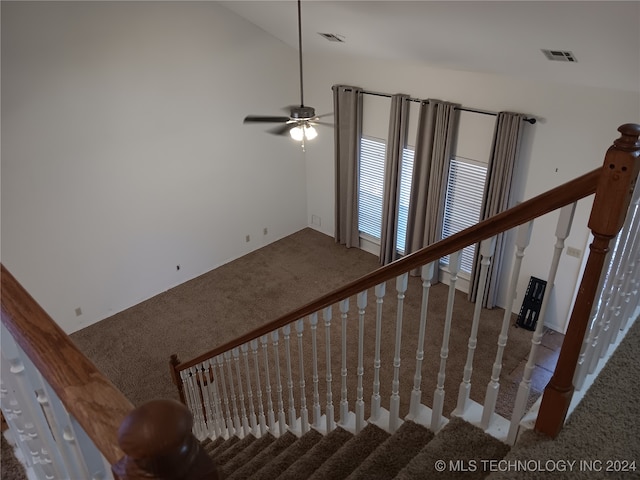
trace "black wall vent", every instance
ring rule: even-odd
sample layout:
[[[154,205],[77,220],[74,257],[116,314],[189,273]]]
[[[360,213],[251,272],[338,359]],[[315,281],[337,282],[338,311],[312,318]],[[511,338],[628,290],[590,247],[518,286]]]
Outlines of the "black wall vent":
[[[577,61],[574,55],[571,51],[551,50],[542,49],[543,53],[548,60],[554,61],[573,62],[577,62]]]
[[[318,34],[329,41],[335,42],[344,43],[344,37],[336,34],[318,32]]]

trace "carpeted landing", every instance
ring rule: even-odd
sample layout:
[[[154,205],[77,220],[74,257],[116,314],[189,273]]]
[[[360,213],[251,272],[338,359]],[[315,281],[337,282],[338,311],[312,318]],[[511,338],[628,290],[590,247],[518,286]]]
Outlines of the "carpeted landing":
[[[207,439],[203,442],[203,447],[219,466],[227,480],[245,479],[314,480],[381,480],[398,479],[405,480],[429,478],[436,474],[448,479],[472,480],[485,478],[488,473],[481,468],[475,468],[481,461],[500,460],[508,453],[510,447],[465,421],[454,417],[446,426],[435,435],[429,429],[410,421],[405,421],[393,435],[372,424],[367,425],[357,436],[339,427],[325,436],[312,429],[300,438],[289,432],[277,438],[269,434],[256,439],[252,434],[240,440],[236,436],[226,440],[218,439],[214,441]]]

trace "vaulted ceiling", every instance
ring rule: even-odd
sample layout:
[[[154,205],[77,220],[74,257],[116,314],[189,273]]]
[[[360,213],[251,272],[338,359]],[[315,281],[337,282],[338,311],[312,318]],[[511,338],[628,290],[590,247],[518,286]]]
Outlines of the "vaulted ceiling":
[[[348,1],[302,0],[303,52],[343,55],[410,61],[458,70],[482,72],[629,91],[640,91],[640,1],[433,1]],[[229,1],[220,3],[293,48],[297,48],[297,9],[295,1]],[[549,61],[541,49],[571,51],[577,62]],[[330,33],[344,39],[343,43],[328,41],[317,33]]]

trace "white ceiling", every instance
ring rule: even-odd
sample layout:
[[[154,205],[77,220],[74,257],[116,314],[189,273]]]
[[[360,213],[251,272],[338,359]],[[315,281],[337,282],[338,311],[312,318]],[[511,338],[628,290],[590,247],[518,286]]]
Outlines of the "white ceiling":
[[[317,52],[401,60],[460,70],[501,74],[543,80],[640,92],[640,1],[399,1],[350,1],[302,0],[303,53]],[[228,1],[220,3],[297,50],[297,7],[295,1]],[[548,61],[540,49],[573,51],[578,63]],[[327,32],[344,36],[345,43],[328,42],[317,32]]]

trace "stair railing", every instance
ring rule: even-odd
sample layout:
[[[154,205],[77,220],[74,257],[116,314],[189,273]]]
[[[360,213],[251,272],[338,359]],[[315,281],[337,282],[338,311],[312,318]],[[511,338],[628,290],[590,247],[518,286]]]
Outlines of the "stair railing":
[[[200,447],[200,443],[192,434],[193,421],[190,411],[180,402],[169,400],[154,400],[136,408],[124,396],[80,351],[63,331],[34,300],[5,267],[1,264],[1,365],[0,406],[9,427],[12,441],[31,477],[43,480],[69,479],[176,480],[218,479],[216,466]]]
[[[609,250],[610,241],[618,236],[628,218],[635,216],[635,212],[630,212],[640,164],[640,125],[621,129],[622,137],[616,140],[607,152],[602,172],[599,179],[593,206],[588,224],[593,236],[589,254],[570,318],[566,334],[553,376],[545,389],[536,423],[536,430],[553,437],[558,435],[566,418],[574,392],[574,378],[584,340],[589,327],[591,317]],[[634,241],[638,230],[634,232]]]
[[[261,435],[267,432],[277,436],[286,431],[302,434],[312,427],[326,433],[339,426],[357,432],[365,425],[365,396],[362,391],[363,363],[373,370],[366,372],[372,379],[368,421],[394,433],[404,419],[416,421],[438,431],[448,421],[443,412],[446,391],[451,389],[451,378],[447,376],[451,325],[461,319],[453,317],[459,253],[466,246],[480,243],[483,273],[487,270],[492,258],[492,237],[518,227],[510,296],[514,298],[520,262],[529,241],[533,219],[560,209],[554,252],[548,284],[552,289],[564,242],[569,233],[576,201],[596,193],[589,224],[595,239],[575,304],[557,370],[545,393],[536,428],[548,434],[556,434],[564,422],[572,392],[571,384],[610,241],[623,226],[640,166],[640,125],[626,124],[618,129],[622,135],[607,152],[603,166],[432,245],[424,248],[358,279],[236,339],[184,363],[172,356],[171,371],[181,397],[195,416],[194,433],[200,437]],[[506,348],[512,305],[508,306],[497,342],[496,358],[482,406],[470,398],[478,326],[482,324],[480,306],[473,315],[462,382],[458,381],[457,405],[452,414],[466,419],[505,441],[514,443],[528,399],[536,348],[540,343],[544,318],[540,318],[532,338],[532,349],[510,421],[494,412],[500,386],[502,356]],[[287,376],[273,375],[280,362],[279,331],[287,334],[295,325],[301,346],[305,323],[310,326],[312,335],[312,374],[301,369],[290,373],[291,351],[286,349]],[[443,324],[440,365],[430,408],[422,403],[425,326],[436,321]],[[229,404],[227,391],[242,383],[252,385],[258,399],[264,399],[260,385],[265,385],[266,406],[259,402],[258,411],[265,411],[253,428],[242,419],[234,419],[214,405]],[[286,417],[281,393],[283,382],[290,386],[294,375],[303,386],[310,378],[313,386],[313,418],[311,423]],[[428,320],[427,306],[435,264],[450,254],[450,283],[445,319]],[[235,349],[255,349],[259,340],[265,356],[260,367],[256,356],[255,373],[224,375],[213,368],[216,362],[221,362]],[[421,269],[422,305],[419,318],[403,319],[403,312],[409,271]],[[402,375],[401,342],[416,341],[416,367],[412,382]],[[358,321],[355,333],[346,338],[345,332],[350,313],[349,300],[352,296],[356,299]],[[339,420],[334,419],[334,373],[340,372]],[[387,282],[395,279],[396,298],[394,312],[385,298]],[[639,285],[636,267],[624,278],[631,291]],[[332,325],[332,310],[335,305],[340,313],[342,337]],[[357,392],[355,413],[348,410],[348,389]],[[395,317],[395,330],[383,337],[383,327]],[[375,313],[367,312],[367,290],[375,301]],[[393,358],[392,367],[383,363],[381,349]],[[277,411],[271,401],[273,383],[278,394]],[[637,241],[624,240],[637,257]],[[324,323],[324,338],[317,333],[319,317]],[[287,408],[296,411],[291,388]],[[302,389],[297,403],[306,405],[306,395]],[[388,395],[389,411],[381,406],[381,399]],[[366,346],[363,341],[365,335],[375,336]],[[402,391],[412,383],[413,388],[406,396]],[[624,292],[625,301],[636,297]],[[357,365],[356,376],[347,376]],[[618,309],[631,315],[632,308]],[[404,398],[410,396],[409,405],[403,405]],[[211,405],[203,405],[205,397],[210,399]],[[478,295],[478,305],[482,304],[482,295]],[[361,362],[365,350],[368,358]]]

